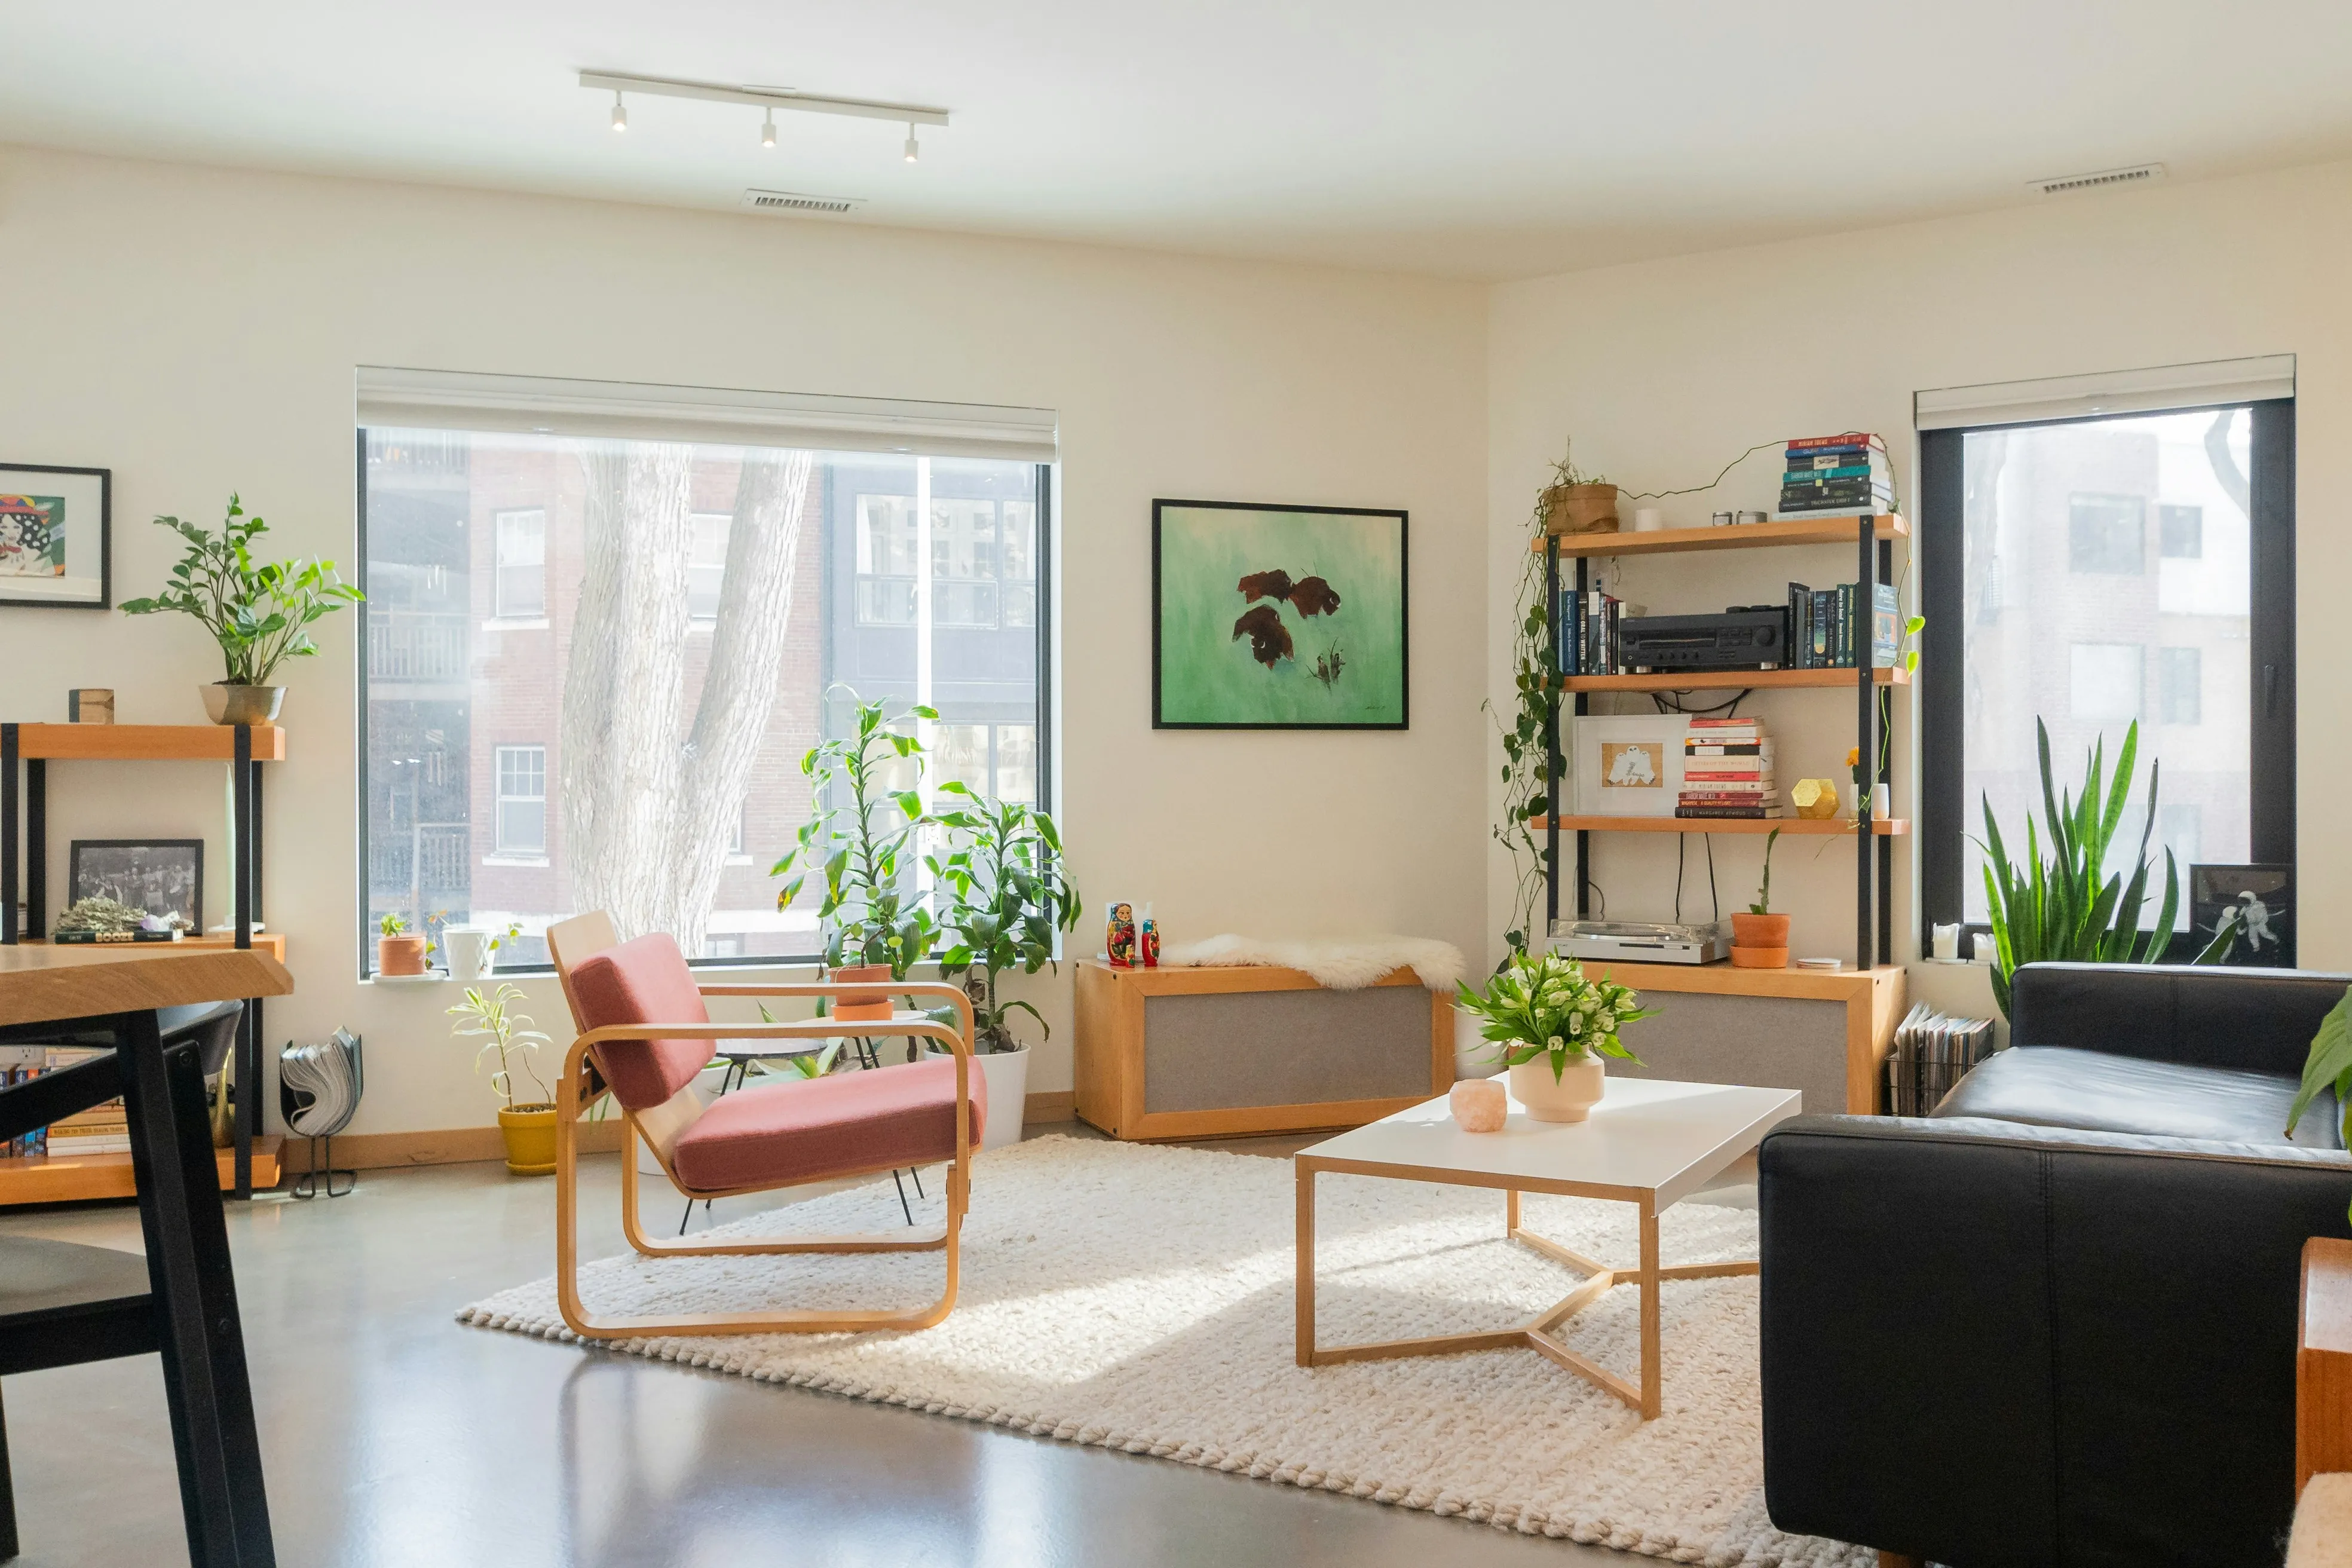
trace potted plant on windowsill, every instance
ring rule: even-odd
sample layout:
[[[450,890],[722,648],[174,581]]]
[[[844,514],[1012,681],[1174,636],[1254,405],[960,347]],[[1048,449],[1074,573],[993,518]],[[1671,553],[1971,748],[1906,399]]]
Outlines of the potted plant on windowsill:
[[[1029,1047],[1012,1033],[1013,1013],[1026,1012],[1050,1038],[1050,1026],[1033,1004],[1000,995],[999,976],[1014,966],[1030,974],[1055,963],[1055,932],[1074,930],[1083,910],[1078,893],[1062,872],[1062,845],[1052,817],[1025,805],[979,795],[959,781],[948,781],[940,791],[958,800],[931,819],[955,837],[950,853],[925,861],[946,895],[940,925],[954,942],[940,958],[941,974],[951,980],[961,974],[973,1008],[976,1047],[986,1080],[990,1110],[982,1147],[994,1149],[1021,1138]]]
[[[387,912],[379,919],[377,974],[394,977],[417,977],[426,973],[428,958],[435,946],[426,934],[410,932],[405,918],[397,912]]]
[[[477,1054],[476,1068],[494,1054],[498,1062],[489,1083],[502,1100],[499,1119],[509,1172],[518,1175],[552,1174],[556,1163],[556,1118],[552,1099],[532,1064],[536,1050],[550,1038],[531,1026],[532,1019],[513,1007],[525,994],[511,984],[501,983],[490,993],[468,986],[463,1002],[446,1010],[462,1025],[456,1032],[459,1037],[482,1037],[486,1042]],[[540,1099],[518,1104],[512,1074],[519,1067],[532,1081]]]
[[[1493,1044],[1493,1054],[1507,1065],[1509,1093],[1534,1121],[1559,1122],[1584,1121],[1605,1092],[1604,1057],[1640,1062],[1619,1038],[1622,1026],[1656,1015],[1657,1010],[1640,1007],[1636,992],[1613,981],[1588,979],[1577,961],[1554,953],[1517,953],[1491,979],[1483,994],[1458,983],[1456,1006],[1484,1020],[1480,1034]]]
[[[1782,969],[1788,965],[1790,917],[1769,911],[1769,870],[1772,851],[1781,830],[1775,826],[1767,837],[1759,899],[1746,912],[1735,912],[1732,917],[1734,934],[1731,958],[1736,968]]]
[[[315,655],[319,649],[306,629],[323,616],[363,597],[359,588],[341,583],[332,562],[318,559],[257,563],[252,559],[251,543],[268,529],[261,518],[247,516],[233,493],[222,529],[216,533],[171,516],[158,516],[153,522],[176,531],[188,543],[162,594],[125,602],[121,607],[126,614],[182,613],[201,622],[221,649],[226,668],[224,680],[200,687],[208,715],[215,723],[250,725],[275,721],[284,689],[268,682],[285,658]]]
[[[908,850],[915,833],[927,820],[918,788],[890,791],[882,775],[892,762],[910,760],[919,784],[924,749],[916,738],[889,729],[881,701],[858,704],[855,737],[824,742],[804,754],[801,770],[811,781],[812,815],[797,832],[795,847],[772,866],[771,876],[792,877],[776,897],[780,911],[793,903],[812,868],[823,875],[824,890],[817,913],[826,931],[825,969],[833,981],[877,983],[873,990],[848,993],[831,1006],[830,1015],[844,1021],[873,1021],[891,1016],[892,998],[884,983],[904,979],[912,965],[929,957],[938,929],[929,910],[905,890]],[[916,719],[937,719],[936,710],[919,705],[908,710]]]

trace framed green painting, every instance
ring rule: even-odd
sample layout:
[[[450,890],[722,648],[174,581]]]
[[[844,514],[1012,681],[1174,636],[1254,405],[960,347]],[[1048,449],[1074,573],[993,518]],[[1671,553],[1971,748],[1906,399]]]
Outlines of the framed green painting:
[[[1409,727],[1408,515],[1402,510],[1161,500],[1153,502],[1153,723],[1162,729],[1404,729]]]

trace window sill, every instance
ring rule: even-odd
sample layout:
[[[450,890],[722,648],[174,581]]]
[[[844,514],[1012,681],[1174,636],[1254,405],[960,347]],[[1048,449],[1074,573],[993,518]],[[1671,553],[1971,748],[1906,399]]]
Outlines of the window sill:
[[[546,868],[551,863],[546,855],[530,855],[504,853],[484,856],[481,864],[488,867],[532,868]]]
[[[535,618],[524,618],[491,617],[481,624],[484,631],[519,631],[549,629],[551,626],[550,618],[542,616]]]

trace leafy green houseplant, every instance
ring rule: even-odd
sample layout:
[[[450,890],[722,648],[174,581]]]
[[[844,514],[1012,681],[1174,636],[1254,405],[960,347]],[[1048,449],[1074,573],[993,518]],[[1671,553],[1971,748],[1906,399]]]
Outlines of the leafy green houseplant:
[[[457,1037],[485,1039],[476,1057],[476,1071],[495,1058],[489,1082],[503,1102],[498,1114],[509,1172],[519,1174],[551,1174],[555,1165],[555,1110],[550,1092],[532,1062],[539,1047],[551,1043],[515,1005],[526,999],[520,989],[503,982],[490,992],[468,986],[462,1002],[446,1010],[458,1021]],[[539,1098],[518,1104],[515,1073],[519,1068],[530,1080]]]
[[[941,973],[950,979],[964,974],[974,1009],[976,1045],[985,1052],[1010,1052],[1021,1047],[1009,1025],[1013,1011],[1026,1011],[1050,1037],[1044,1016],[1028,1002],[1001,998],[998,976],[1015,966],[1029,974],[1055,963],[1055,932],[1074,930],[1082,911],[1079,895],[1062,870],[1062,845],[1052,816],[1022,804],[981,796],[956,780],[941,784],[940,792],[963,803],[938,812],[933,819],[953,835],[950,852],[926,861],[946,897],[940,921],[953,943],[940,957]]]
[[[126,614],[181,613],[198,620],[219,646],[226,668],[225,679],[203,689],[215,722],[263,722],[275,718],[281,692],[268,683],[283,660],[318,653],[308,628],[327,615],[363,597],[359,588],[341,583],[331,562],[319,559],[256,563],[253,543],[268,528],[262,519],[244,513],[238,496],[232,495],[221,530],[216,532],[167,515],[153,520],[181,535],[188,546],[161,594],[123,603]],[[241,692],[239,688],[271,694],[265,697]]]
[[[2285,1131],[2291,1136],[2306,1109],[2323,1089],[2335,1089],[2344,1142],[2352,1147],[2352,988],[2348,988],[2323,1020],[2310,1046],[2299,1089],[2292,1106]],[[2347,1217],[2352,1217],[2352,1207],[2347,1207]]]
[[[1479,1032],[1509,1070],[1511,1093],[1537,1120],[1580,1121],[1601,1096],[1601,1057],[1639,1061],[1619,1036],[1624,1026],[1656,1015],[1656,1010],[1641,1007],[1636,992],[1612,981],[1589,979],[1577,961],[1555,953],[1516,952],[1480,993],[1458,984],[1455,1006],[1483,1020]]]
[[[852,737],[825,741],[804,754],[801,770],[812,782],[812,816],[797,831],[795,846],[772,866],[771,876],[790,878],[776,897],[779,910],[793,905],[812,871],[821,877],[824,889],[817,912],[825,929],[824,960],[828,970],[887,966],[890,979],[904,979],[911,966],[930,957],[939,929],[920,894],[910,890],[914,836],[928,821],[918,789],[889,790],[883,776],[895,762],[911,759],[919,780],[923,749],[917,738],[890,729],[882,702],[859,703]],[[936,710],[918,706],[907,710],[915,719],[937,719]]]
[[[1781,829],[1775,827],[1766,836],[1760,883],[1756,901],[1731,915],[1734,933],[1731,957],[1735,967],[1776,969],[1787,966],[1791,917],[1770,911],[1769,900],[1771,857]]]
[[[2178,869],[2169,848],[2165,851],[2164,892],[2152,925],[2143,931],[2139,919],[2151,884],[2148,847],[2157,816],[2160,763],[2152,763],[2146,812],[2130,879],[2104,871],[2107,854],[2121,820],[2137,768],[2137,723],[2130,725],[2117,756],[2111,785],[2105,777],[2104,739],[2094,745],[2080,797],[2054,787],[2047,727],[2037,719],[2038,758],[2044,812],[2041,826],[2028,815],[2024,864],[2012,864],[1987,796],[1984,800],[1984,876],[1996,957],[1991,976],[1995,999],[2005,1019],[2011,1013],[2011,978],[2019,965],[2038,961],[2151,963],[2162,961],[2171,942],[2179,899]],[[2191,962],[2219,963],[2235,941],[2235,929],[2227,923]]]
[[[436,946],[425,934],[411,932],[406,919],[397,912],[388,912],[378,918],[378,974],[395,977],[416,976],[425,973],[426,961]]]

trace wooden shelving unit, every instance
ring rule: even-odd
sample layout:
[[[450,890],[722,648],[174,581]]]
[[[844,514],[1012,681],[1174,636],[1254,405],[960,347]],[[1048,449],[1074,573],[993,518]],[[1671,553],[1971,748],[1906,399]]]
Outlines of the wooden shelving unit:
[[[1905,518],[1893,513],[1848,515],[1714,528],[1538,537],[1529,548],[1545,561],[1548,626],[1561,625],[1562,563],[1574,563],[1574,594],[1586,592],[1591,561],[1601,558],[1798,546],[1846,545],[1857,549],[1857,584],[1891,583],[1893,542],[1910,536]],[[1593,832],[1768,835],[1777,828],[1786,835],[1849,837],[1856,845],[1856,968],[1872,971],[1891,953],[1892,852],[1884,841],[1908,831],[1903,820],[1874,822],[1868,835],[1840,820],[1639,818],[1563,815],[1538,817],[1533,825],[1545,832],[1548,859],[1547,931],[1560,920],[1560,834],[1575,834],[1574,905],[1578,919],[1586,915],[1590,890],[1590,837]],[[1876,756],[1879,694],[1909,682],[1906,670],[1865,665],[1852,668],[1720,670],[1562,678],[1557,687],[1581,717],[1591,693],[1743,689],[1834,689],[1855,696],[1857,747],[1864,756]],[[1549,775],[1557,788],[1566,771],[1560,742],[1561,703],[1556,697],[1548,706],[1547,742]]]
[[[1559,826],[1563,832],[1604,832],[1767,836],[1775,830],[1790,837],[1852,837],[1855,831],[1851,821],[1841,819],[1773,818],[1693,818],[1635,816],[1562,816]],[[1881,837],[1908,834],[1908,819],[1874,820],[1871,831]],[[1549,817],[1537,817],[1529,825],[1539,831],[1552,826]]]
[[[120,725],[0,722],[0,943],[41,942],[47,937],[47,766],[51,763],[221,762],[231,769],[231,936],[193,936],[173,948],[262,948],[282,963],[286,950],[283,933],[251,934],[250,924],[261,919],[262,764],[287,758],[287,733],[279,725]],[[276,1142],[258,1137],[263,1079],[261,1001],[248,999],[232,1058],[239,1089],[229,1191],[248,1199],[257,1178],[273,1186],[277,1180]],[[0,1204],[60,1201],[60,1195],[20,1195],[28,1191],[55,1194],[63,1186],[62,1198],[120,1197],[132,1194],[128,1155],[37,1162],[5,1178],[16,1163],[0,1159]],[[21,1180],[37,1164],[44,1173],[28,1189]],[[21,887],[26,918],[16,918]],[[20,864],[18,829],[23,819],[23,857]]]
[[[230,949],[239,947],[233,935],[185,936],[173,944],[152,944],[152,951],[173,951]],[[286,961],[287,939],[283,932],[256,932],[249,943],[242,944],[267,952],[281,964]],[[49,937],[23,937],[18,940],[21,945],[83,945],[79,944],[55,944]],[[151,950],[149,944],[128,944],[142,950]]]
[[[127,1198],[136,1196],[131,1154],[126,1152],[76,1155],[0,1157],[0,1205]],[[271,1134],[256,1138],[251,1145],[252,1181],[260,1187],[275,1187],[280,1178],[281,1136]],[[221,1190],[232,1192],[237,1185],[236,1152],[233,1148],[215,1151]]]
[[[1778,546],[1854,543],[1862,522],[1870,521],[1875,542],[1886,542],[1909,537],[1906,521],[1898,514],[1856,514],[1714,528],[1666,530],[1645,532],[1622,531],[1558,536],[1562,559],[1640,555]],[[1544,554],[1549,540],[1537,538],[1530,545],[1533,553]]]

